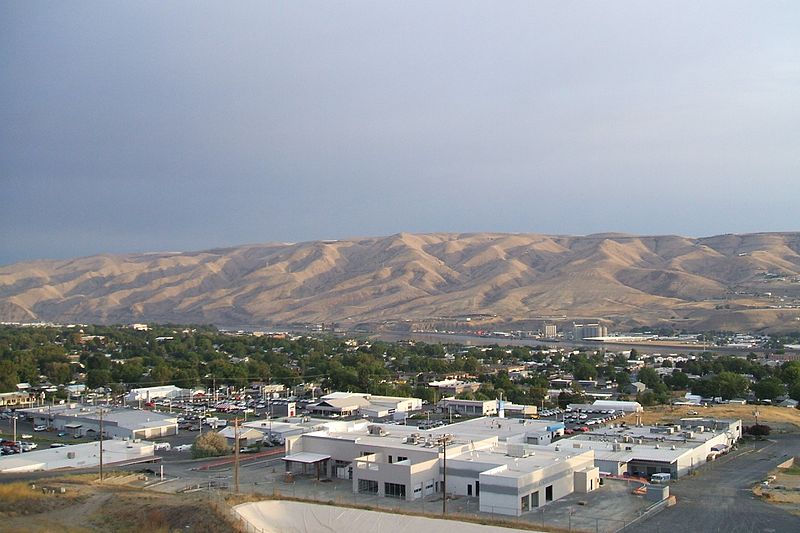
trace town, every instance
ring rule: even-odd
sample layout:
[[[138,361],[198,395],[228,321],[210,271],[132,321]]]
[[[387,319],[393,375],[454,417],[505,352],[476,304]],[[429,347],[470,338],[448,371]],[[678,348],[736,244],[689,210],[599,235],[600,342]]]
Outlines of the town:
[[[681,484],[700,484],[705,472],[748,461],[746,454],[772,449],[785,451],[751,483],[765,494],[785,485],[768,480],[779,464],[790,471],[798,450],[800,363],[791,337],[760,337],[757,354],[721,355],[712,351],[644,352],[635,348],[610,351],[599,338],[589,347],[571,347],[557,343],[520,346],[386,342],[365,337],[316,333],[230,332],[208,327],[134,324],[130,326],[3,326],[0,331],[6,391],[0,395],[3,438],[0,477],[32,481],[49,472],[98,475],[98,481],[123,478],[132,488],[163,493],[201,493],[224,501],[224,494],[249,494],[252,499],[231,513],[256,527],[263,513],[274,514],[283,494],[312,505],[326,503],[462,519],[509,520],[522,527],[618,531],[659,519],[681,504]],[[594,330],[580,340],[604,336]]]

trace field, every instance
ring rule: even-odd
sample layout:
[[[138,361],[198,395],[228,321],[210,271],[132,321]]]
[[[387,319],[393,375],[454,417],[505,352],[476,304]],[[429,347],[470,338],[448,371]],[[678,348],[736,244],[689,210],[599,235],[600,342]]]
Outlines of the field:
[[[147,531],[153,533],[179,531],[226,532],[235,530],[235,526],[224,517],[216,512],[205,497],[196,495],[163,494],[112,484],[100,485],[94,481],[93,476],[66,476],[58,478],[37,480],[35,490],[26,482],[0,483],[0,520],[3,532],[14,533],[46,532],[57,531],[72,533],[129,532]],[[43,493],[42,487],[55,488],[55,494]],[[65,493],[59,492],[63,486]]]
[[[707,408],[691,406],[659,406],[646,408],[644,413],[641,413],[641,421],[645,424],[651,424],[673,422],[681,418],[692,416],[704,416],[725,419],[742,419],[744,425],[755,425],[755,417],[753,413],[757,409],[759,413],[759,423],[769,425],[775,430],[792,431],[800,431],[800,410],[791,408],[771,406],[737,405],[729,405],[715,405]],[[632,414],[623,419],[628,423],[635,423],[637,417]],[[689,415],[689,411],[697,411],[699,415]]]

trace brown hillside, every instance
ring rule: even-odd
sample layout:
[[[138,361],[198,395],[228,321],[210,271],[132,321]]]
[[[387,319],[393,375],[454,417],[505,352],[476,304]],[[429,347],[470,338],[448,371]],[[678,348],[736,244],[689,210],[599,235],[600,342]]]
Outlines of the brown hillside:
[[[336,322],[346,324],[482,314],[498,315],[501,320],[523,320],[538,316],[594,317],[624,324],[673,324],[682,328],[770,330],[800,329],[800,271],[800,233],[726,235],[696,239],[674,236],[589,235],[584,237],[481,233],[473,234],[400,234],[386,237],[284,244],[251,245],[198,252],[106,255],[60,261],[35,261],[0,267],[0,319],[8,321],[111,322],[154,321],[214,323],[224,325]]]

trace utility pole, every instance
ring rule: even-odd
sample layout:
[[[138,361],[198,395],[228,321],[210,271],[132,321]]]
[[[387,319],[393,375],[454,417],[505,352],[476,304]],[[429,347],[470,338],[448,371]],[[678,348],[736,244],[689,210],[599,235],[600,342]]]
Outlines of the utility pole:
[[[17,416],[16,412],[12,415],[13,429],[13,440],[15,444],[17,441]]]
[[[450,435],[441,435],[438,440],[439,444],[441,444],[443,451],[443,468],[442,497],[442,515],[444,516],[446,513],[447,491],[446,480],[446,454],[447,452],[446,447],[450,440]]]
[[[101,408],[99,412],[100,439],[99,452],[99,471],[100,483],[104,482],[103,481],[103,433],[104,429],[103,420],[103,409]]]
[[[239,420],[237,416],[234,420],[234,481],[235,489],[236,493],[239,493],[239,425]]]

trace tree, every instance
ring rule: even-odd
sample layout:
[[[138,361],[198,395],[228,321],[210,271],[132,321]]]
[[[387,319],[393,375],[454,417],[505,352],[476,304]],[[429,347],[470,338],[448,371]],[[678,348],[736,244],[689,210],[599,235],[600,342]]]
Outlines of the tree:
[[[673,390],[684,390],[688,388],[690,384],[690,380],[687,374],[679,371],[675,371],[670,375],[664,377],[665,384]]]
[[[642,368],[637,375],[638,380],[646,385],[650,389],[654,389],[661,380],[655,370],[651,368]]]
[[[744,376],[731,372],[720,372],[713,380],[716,384],[718,390],[718,394],[724,399],[730,399],[743,396],[748,388],[748,381]]]
[[[210,431],[197,437],[192,446],[191,452],[193,458],[211,457],[216,456],[226,455],[231,452],[231,448],[227,445],[226,440],[220,433]]]
[[[751,387],[757,398],[761,400],[774,400],[775,398],[784,394],[784,385],[779,379],[770,377],[763,379]]]
[[[795,381],[789,388],[789,396],[793,399],[799,401],[800,401],[800,379],[797,380],[799,381]]]
[[[0,392],[7,392],[16,390],[16,385],[19,381],[16,367],[12,361],[9,361],[0,361]]]
[[[590,362],[586,360],[581,360],[576,363],[575,368],[573,374],[576,380],[590,380],[596,378],[597,374],[597,367]]]

